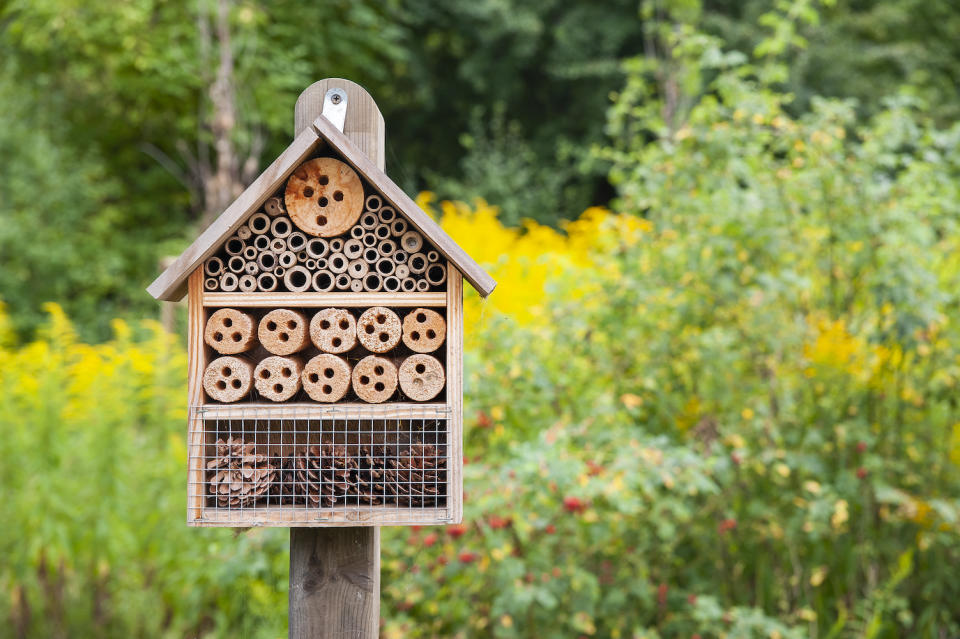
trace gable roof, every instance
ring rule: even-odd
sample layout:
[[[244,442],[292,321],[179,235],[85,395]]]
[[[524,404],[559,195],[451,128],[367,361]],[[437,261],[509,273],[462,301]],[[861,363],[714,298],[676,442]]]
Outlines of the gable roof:
[[[309,157],[318,145],[328,144],[374,188],[451,262],[484,298],[496,288],[496,281],[446,234],[441,227],[410,198],[349,139],[325,117],[321,115],[299,133],[293,141],[255,181],[146,289],[156,300],[177,301],[185,295],[187,277],[219,248],[285,181],[294,170]]]

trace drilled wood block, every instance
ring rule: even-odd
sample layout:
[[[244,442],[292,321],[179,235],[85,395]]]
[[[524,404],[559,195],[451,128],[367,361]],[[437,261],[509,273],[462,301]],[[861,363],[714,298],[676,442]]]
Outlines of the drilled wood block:
[[[375,353],[384,353],[393,349],[400,342],[402,329],[400,320],[396,313],[387,308],[378,306],[366,310],[357,321],[357,336],[363,346],[368,350]]]
[[[311,341],[319,350],[329,353],[344,353],[352,349],[356,344],[357,339],[355,319],[349,311],[341,308],[328,308],[317,312],[311,320],[309,329]]]
[[[351,367],[345,359],[336,355],[324,353],[312,358],[305,366],[302,375],[302,386],[310,398],[319,402],[336,402],[343,398],[349,389],[351,381]]]
[[[413,351],[419,353],[428,353],[436,350],[444,343],[446,332],[446,323],[442,315],[435,311],[423,308],[416,308],[405,316],[403,322],[403,343]]]
[[[347,231],[357,220],[363,210],[364,202],[363,186],[357,173],[348,165],[333,158],[315,158],[300,165],[289,179],[285,193],[285,204],[290,217],[299,228],[310,235],[322,237],[332,237]]]
[[[275,355],[288,355],[298,352],[308,345],[308,321],[305,315],[297,311],[286,309],[276,309],[266,314],[260,321],[258,332],[259,339],[264,348]]]
[[[258,393],[265,398],[275,402],[283,402],[294,396],[300,390],[301,380],[302,364],[300,359],[296,358],[276,356],[264,358],[257,366],[254,372],[254,383]]]
[[[235,402],[245,397],[249,392],[251,387],[253,371],[253,365],[248,361],[232,356],[225,356],[216,359],[206,367],[203,377],[203,387],[209,397],[214,400],[226,403]]]
[[[395,392],[398,381],[397,367],[390,360],[374,355],[370,355],[358,362],[352,371],[352,379],[354,391],[361,400],[370,403],[382,403],[388,400]]]
[[[406,396],[415,401],[428,401],[437,396],[443,388],[445,383],[445,377],[442,364],[434,356],[423,354],[417,354],[406,358],[400,366],[398,376],[401,389]]]

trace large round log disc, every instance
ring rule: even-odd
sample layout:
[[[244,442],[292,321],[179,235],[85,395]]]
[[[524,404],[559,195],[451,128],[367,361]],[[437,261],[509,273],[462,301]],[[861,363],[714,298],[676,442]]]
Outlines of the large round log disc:
[[[357,173],[348,165],[333,158],[315,158],[300,165],[288,180],[285,193],[285,205],[289,216],[300,229],[311,235],[321,237],[332,237],[345,232],[356,223],[363,209],[364,203],[363,185]]]

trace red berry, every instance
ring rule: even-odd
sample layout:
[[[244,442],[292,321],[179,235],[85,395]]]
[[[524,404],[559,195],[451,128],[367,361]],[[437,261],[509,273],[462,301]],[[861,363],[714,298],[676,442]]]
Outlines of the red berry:
[[[477,426],[480,428],[486,429],[492,426],[492,421],[490,417],[483,411],[479,411],[477,415]]]
[[[861,480],[865,479],[868,475],[868,470],[863,467],[859,467],[856,471],[856,476]]]
[[[734,464],[738,466],[742,463],[742,459],[739,454],[738,454],[734,452],[730,456],[731,460]]]
[[[458,538],[465,534],[468,529],[466,525],[462,524],[455,524],[447,527],[447,532],[450,536],[454,538]]]
[[[720,522],[718,526],[718,531],[721,535],[729,531],[734,530],[737,526],[737,521],[732,518],[727,518]]]
[[[556,531],[556,527],[552,524],[548,524],[545,528],[545,532],[548,534],[554,534]]]
[[[489,518],[488,523],[492,529],[500,529],[508,527],[511,523],[511,520],[508,518],[504,518],[494,515]]]
[[[441,565],[446,565],[448,562],[448,558],[445,556],[440,556],[437,560],[437,562]]]
[[[432,532],[425,536],[423,540],[423,545],[427,547],[431,547],[436,543],[438,539],[438,535]]]
[[[563,499],[563,506],[569,513],[579,513],[585,510],[587,506],[585,502],[574,496],[568,496]]]
[[[667,604],[668,585],[664,583],[662,583],[658,586],[657,595],[657,600],[660,607],[665,607]]]
[[[868,446],[866,442],[861,441],[857,443],[856,448],[858,453],[863,453],[867,450]]]
[[[690,605],[695,605],[697,600],[697,596],[695,594],[692,594],[688,595],[687,600]]]
[[[458,555],[458,559],[463,563],[471,563],[477,559],[480,556],[476,553],[466,551],[462,552]]]

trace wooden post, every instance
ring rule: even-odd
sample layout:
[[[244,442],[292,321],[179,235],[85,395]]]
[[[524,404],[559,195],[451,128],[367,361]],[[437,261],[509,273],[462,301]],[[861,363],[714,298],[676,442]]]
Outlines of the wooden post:
[[[378,527],[333,527],[329,528],[290,528],[289,639],[375,639],[379,634],[380,565],[380,532]],[[315,83],[303,91],[297,101],[295,111],[295,134],[299,133],[321,114],[325,92],[331,88],[343,88],[347,93],[347,108],[344,132],[379,168],[384,169],[384,121],[374,101],[362,87],[350,81],[339,79],[327,79]]]

